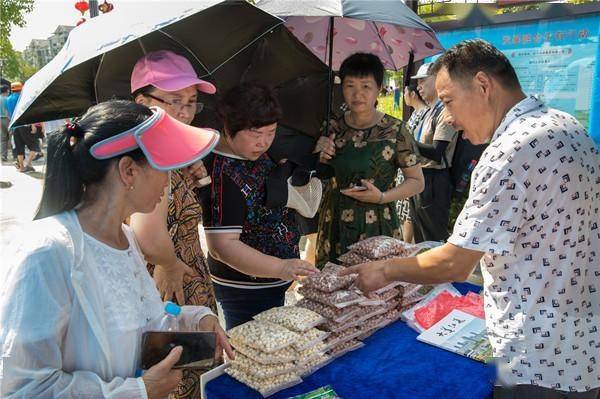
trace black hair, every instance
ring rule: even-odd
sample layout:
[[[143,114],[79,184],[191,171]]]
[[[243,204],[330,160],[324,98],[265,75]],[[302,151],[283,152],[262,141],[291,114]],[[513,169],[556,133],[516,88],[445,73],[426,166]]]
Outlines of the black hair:
[[[233,138],[240,131],[245,129],[262,127],[278,122],[282,116],[282,109],[273,89],[260,83],[254,82],[246,82],[238,85],[227,91],[217,105],[217,113],[223,124],[228,135]]]
[[[102,182],[112,165],[125,155],[138,162],[147,162],[143,152],[138,148],[116,157],[103,160],[95,159],[89,151],[94,144],[130,129],[147,119],[152,113],[150,109],[140,104],[124,100],[112,100],[90,107],[80,119],[48,135],[47,162],[42,198],[34,219],[39,219],[74,209],[82,200],[87,187]]]
[[[4,94],[9,92],[10,90],[10,86],[4,85],[0,85],[0,93]]]
[[[512,89],[520,89],[521,87],[516,72],[507,57],[495,47],[488,42],[480,39],[472,39],[463,41],[455,45],[438,58],[430,68],[430,73],[436,75],[441,68],[445,67],[452,78],[457,78],[465,82],[470,82],[473,77],[479,72],[484,72],[492,76],[497,79],[506,87]]]
[[[426,104],[426,103],[420,94],[417,88],[418,87],[418,83],[413,79],[406,87],[406,89],[410,92],[415,94],[420,101]]]
[[[367,77],[372,75],[377,84],[378,87],[382,87],[384,74],[384,67],[378,56],[370,53],[355,53],[344,60],[341,65],[339,71],[339,75],[342,82],[344,81],[345,77],[351,76],[356,77]]]

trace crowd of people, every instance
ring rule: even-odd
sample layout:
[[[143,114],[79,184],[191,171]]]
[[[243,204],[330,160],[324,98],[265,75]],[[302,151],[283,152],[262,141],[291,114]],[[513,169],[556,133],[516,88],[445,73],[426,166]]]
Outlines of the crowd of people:
[[[273,88],[254,82],[241,83],[220,95],[216,111],[222,124],[221,132],[191,126],[196,115],[202,120],[199,92],[213,96],[219,88],[199,78],[187,57],[165,50],[148,53],[136,63],[131,76],[132,101],[114,100],[94,105],[85,114],[48,135],[47,164],[43,194],[36,217],[24,239],[16,239],[0,289],[0,397],[146,397],[200,397],[200,372],[172,369],[181,354],[179,347],[141,376],[137,376],[141,334],[154,328],[163,314],[164,301],[172,300],[182,305],[182,319],[190,330],[215,331],[220,352],[235,357],[216,316],[219,303],[227,330],[243,323],[262,311],[284,304],[285,294],[294,281],[318,272],[326,262],[336,262],[352,243],[381,234],[413,242],[440,241],[447,243],[415,257],[372,262],[349,268],[342,273],[358,273],[360,287],[366,294],[397,280],[427,284],[465,280],[479,263],[483,273],[486,322],[498,367],[497,397],[600,398],[600,375],[596,362],[600,342],[599,231],[600,161],[599,150],[576,119],[524,94],[508,58],[487,42],[472,39],[452,47],[434,63],[422,65],[404,90],[405,103],[414,110],[407,123],[377,110],[377,97],[382,90],[384,69],[377,55],[359,52],[345,59],[339,71],[346,111],[333,117],[312,150],[332,171],[324,186],[318,221],[315,264],[300,259],[299,244],[302,232],[292,206],[267,204],[272,175],[291,169],[285,159],[274,160],[268,155],[283,113]],[[450,203],[456,183],[451,170],[462,138],[475,145],[488,144],[474,170],[468,199],[451,234],[448,230]],[[204,225],[207,249],[201,248],[198,225]]]

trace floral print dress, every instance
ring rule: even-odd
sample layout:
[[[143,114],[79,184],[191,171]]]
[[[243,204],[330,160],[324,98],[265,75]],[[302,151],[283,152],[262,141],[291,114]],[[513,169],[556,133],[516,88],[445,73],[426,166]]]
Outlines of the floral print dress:
[[[384,192],[394,187],[398,168],[408,168],[418,164],[417,150],[413,138],[402,121],[385,114],[379,122],[370,128],[356,129],[348,125],[343,117],[331,120],[330,125],[331,133],[335,133],[336,156],[329,162],[336,172],[325,194],[319,222],[319,233],[317,243],[317,267],[321,267],[328,261],[336,261],[337,257],[346,252],[349,245],[371,236],[383,235],[401,238],[400,224],[395,202],[382,204],[364,203],[339,193],[341,189],[349,188],[356,179],[366,179]]]

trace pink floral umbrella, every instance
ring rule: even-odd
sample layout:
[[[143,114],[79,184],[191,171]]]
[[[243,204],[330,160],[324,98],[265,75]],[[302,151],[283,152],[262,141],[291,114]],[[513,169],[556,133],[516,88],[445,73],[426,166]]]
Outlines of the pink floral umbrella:
[[[334,70],[338,70],[342,61],[350,55],[357,52],[368,52],[378,55],[387,70],[398,70],[407,65],[412,51],[415,61],[423,59],[442,52],[443,48],[436,36],[434,31],[400,0],[321,0],[317,1],[263,0],[256,5],[262,9],[283,18],[288,29],[320,59]],[[331,51],[333,63],[328,58]],[[333,41],[328,40],[333,35]]]

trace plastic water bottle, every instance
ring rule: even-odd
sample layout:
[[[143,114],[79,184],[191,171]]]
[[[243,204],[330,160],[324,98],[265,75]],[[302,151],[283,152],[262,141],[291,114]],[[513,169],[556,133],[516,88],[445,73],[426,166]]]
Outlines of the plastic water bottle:
[[[163,317],[161,324],[161,331],[173,331],[171,332],[179,331],[179,321],[178,317],[181,311],[181,307],[173,302],[167,302],[165,306],[165,314]]]
[[[462,174],[461,178],[456,187],[455,190],[462,193],[466,188],[469,182],[470,177],[471,173],[474,169],[478,162],[477,160],[472,160],[466,171]]]

